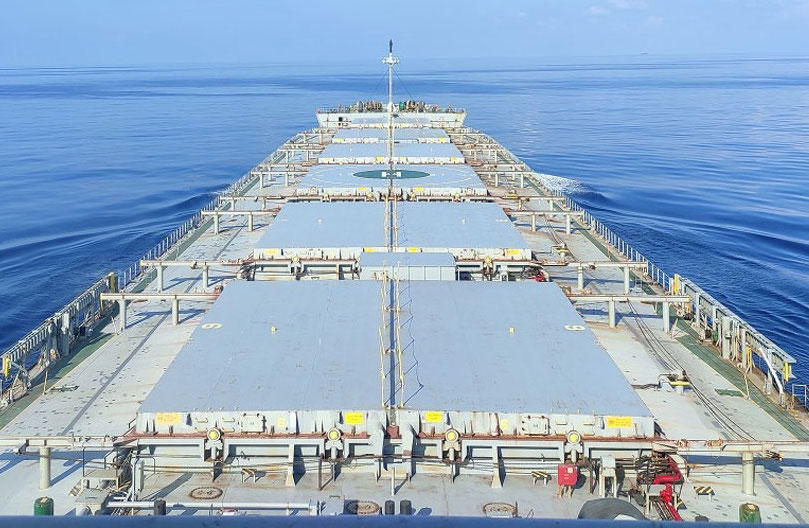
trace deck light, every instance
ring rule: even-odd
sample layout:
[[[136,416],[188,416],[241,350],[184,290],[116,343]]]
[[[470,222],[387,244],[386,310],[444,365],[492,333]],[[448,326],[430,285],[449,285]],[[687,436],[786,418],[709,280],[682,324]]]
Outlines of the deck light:
[[[328,431],[327,435],[328,439],[332,441],[338,441],[341,437],[341,431],[336,428],[332,428]]]
[[[575,431],[570,431],[567,435],[567,441],[570,443],[575,444],[580,442],[581,440],[581,436],[578,432],[574,430]]]
[[[218,441],[221,437],[222,434],[220,430],[216,428],[213,428],[207,431],[207,438],[211,441]]]

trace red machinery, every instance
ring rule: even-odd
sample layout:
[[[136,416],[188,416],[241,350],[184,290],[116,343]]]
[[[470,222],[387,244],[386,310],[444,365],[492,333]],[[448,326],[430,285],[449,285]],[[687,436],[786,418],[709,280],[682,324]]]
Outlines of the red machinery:
[[[677,510],[677,499],[674,490],[674,485],[683,483],[684,479],[676,463],[670,456],[665,455],[663,456],[655,456],[642,459],[639,469],[638,482],[650,488],[652,486],[662,486],[658,494],[660,503],[665,510],[660,513],[668,513],[672,520],[677,521],[683,521]]]

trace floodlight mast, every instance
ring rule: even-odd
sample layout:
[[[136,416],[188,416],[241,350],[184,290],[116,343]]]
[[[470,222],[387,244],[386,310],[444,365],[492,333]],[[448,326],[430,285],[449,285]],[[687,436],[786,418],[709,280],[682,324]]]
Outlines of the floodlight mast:
[[[393,66],[399,63],[399,59],[393,55],[393,41],[389,40],[389,54],[381,61],[388,66],[388,103],[387,107],[388,115],[387,153],[389,169],[392,173],[394,169],[394,111],[393,88]]]

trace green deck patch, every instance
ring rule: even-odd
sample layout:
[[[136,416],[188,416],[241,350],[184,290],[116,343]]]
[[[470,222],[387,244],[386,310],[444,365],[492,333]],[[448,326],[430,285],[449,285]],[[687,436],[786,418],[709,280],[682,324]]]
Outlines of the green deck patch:
[[[745,395],[741,391],[732,389],[715,388],[716,393],[723,396],[739,397],[743,397]]]
[[[721,375],[743,393],[749,389],[750,399],[761,408],[797,439],[804,441],[809,440],[809,431],[792,417],[787,411],[775,403],[754,384],[745,382],[743,373],[730,363],[726,361],[713,349],[701,343],[693,330],[684,321],[678,321],[678,328],[686,333],[677,339],[677,340]]]
[[[109,341],[113,334],[104,334],[84,342],[82,346],[69,356],[60,358],[48,369],[48,386],[53,386],[61,380],[85,359]],[[40,376],[25,395],[0,412],[0,429],[5,427],[36,399],[41,396],[44,377]]]

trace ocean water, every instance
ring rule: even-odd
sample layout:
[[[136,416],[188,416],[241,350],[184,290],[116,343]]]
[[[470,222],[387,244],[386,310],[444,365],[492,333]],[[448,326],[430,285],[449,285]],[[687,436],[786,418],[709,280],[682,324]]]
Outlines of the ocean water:
[[[468,124],[488,132],[537,170],[560,176],[568,192],[668,273],[679,272],[695,281],[800,360],[797,376],[809,382],[809,63],[809,58],[695,57],[640,57],[555,60],[430,62],[404,61],[399,70],[400,96],[468,108]],[[8,346],[107,271],[126,268],[167,233],[295,132],[315,125],[314,109],[384,95],[382,64],[262,65],[213,67],[0,69],[0,350]]]

